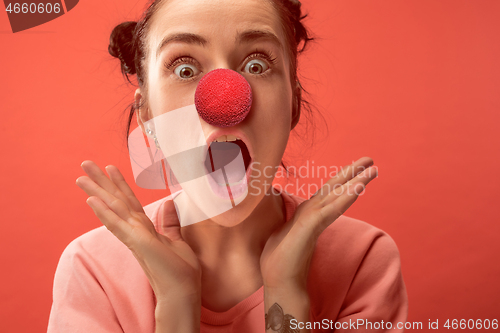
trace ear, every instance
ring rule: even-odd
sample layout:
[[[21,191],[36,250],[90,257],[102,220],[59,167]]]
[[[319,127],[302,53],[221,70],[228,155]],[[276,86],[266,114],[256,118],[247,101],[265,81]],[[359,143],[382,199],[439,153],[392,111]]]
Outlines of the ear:
[[[296,84],[295,91],[292,104],[292,118],[291,129],[294,129],[298,122],[299,122],[301,111],[301,96],[302,88],[299,81],[297,79]]]
[[[147,134],[145,126],[147,126],[145,124],[150,118],[148,111],[145,107],[142,106],[144,100],[142,94],[140,87],[135,92],[134,97],[134,101],[136,108],[136,116],[138,124],[141,129],[143,133]]]

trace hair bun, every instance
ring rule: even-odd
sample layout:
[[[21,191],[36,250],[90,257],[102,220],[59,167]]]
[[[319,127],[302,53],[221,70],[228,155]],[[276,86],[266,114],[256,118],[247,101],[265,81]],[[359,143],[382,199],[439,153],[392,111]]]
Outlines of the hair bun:
[[[301,5],[302,6],[301,2],[298,0],[287,0],[285,3],[292,16],[293,23],[294,27],[295,40],[298,46],[303,40],[304,43],[302,49],[298,50],[299,53],[303,52],[308,42],[314,39],[309,37],[309,33],[301,21],[307,17],[308,14],[302,15]]]
[[[134,60],[135,56],[134,41],[134,31],[137,25],[137,22],[130,21],[119,24],[115,27],[111,33],[108,49],[109,54],[114,57],[119,59],[121,62],[121,70],[124,75],[128,74],[132,75],[136,73],[136,70]]]

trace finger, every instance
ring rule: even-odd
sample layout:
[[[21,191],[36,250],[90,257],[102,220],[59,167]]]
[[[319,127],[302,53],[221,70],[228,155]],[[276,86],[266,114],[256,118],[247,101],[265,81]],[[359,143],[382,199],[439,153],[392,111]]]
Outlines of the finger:
[[[348,166],[344,166],[339,172],[322,186],[318,191],[314,197],[317,198],[314,200],[322,200],[326,196],[332,191],[341,186],[347,181],[353,178],[357,175],[362,172],[373,164],[373,160],[369,157],[362,157]]]
[[[372,166],[359,173],[358,175],[341,186],[340,186],[333,190],[329,193],[323,198],[322,205],[324,206],[329,204],[340,197],[345,191],[353,190],[353,186],[358,183],[362,183],[364,187],[371,181],[377,177],[378,177],[378,172],[377,167]]]
[[[87,160],[81,164],[82,169],[86,172],[90,179],[92,179],[95,183],[115,197],[123,201],[131,210],[135,210],[134,205],[130,202],[128,197],[122,192],[112,180],[107,177],[104,173],[93,161]],[[141,212],[142,208],[138,211]]]
[[[87,199],[87,204],[91,207],[95,214],[107,229],[111,232],[123,243],[129,247],[131,246],[129,236],[131,234],[133,227],[128,223],[121,218],[103,202],[100,198],[95,196],[92,196]]]
[[[359,196],[364,190],[365,184],[361,182],[351,185],[350,189],[341,194],[337,199],[321,208],[320,213],[322,220],[320,226],[320,234],[327,227],[337,219],[356,201]]]
[[[130,220],[132,216],[128,207],[123,201],[115,197],[107,191],[95,183],[93,180],[86,176],[82,176],[77,179],[76,184],[90,196],[95,196],[102,200],[106,206],[114,212],[122,219],[126,221]]]
[[[182,236],[180,232],[180,223],[175,205],[172,199],[164,202],[161,206],[158,214],[160,233],[168,237],[172,241],[182,240]]]
[[[129,201],[133,210],[139,212],[144,212],[142,205],[137,198],[132,190],[129,186],[121,173],[118,168],[112,165],[109,165],[105,168],[113,183],[117,186],[119,190],[125,194]]]

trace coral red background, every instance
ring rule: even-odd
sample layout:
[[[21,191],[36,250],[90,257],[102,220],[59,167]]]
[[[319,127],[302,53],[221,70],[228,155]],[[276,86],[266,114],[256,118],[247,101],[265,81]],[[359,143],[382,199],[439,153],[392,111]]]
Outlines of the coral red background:
[[[325,116],[329,125],[329,137],[307,157],[318,165],[343,166],[362,156],[372,156],[381,175],[346,214],[368,222],[388,232],[399,246],[403,273],[409,296],[409,321],[460,319],[500,319],[499,211],[498,198],[499,178],[500,60],[500,2],[493,0],[469,1],[445,0],[303,0],[304,8],[309,14],[306,24],[320,38],[302,58],[300,67],[304,87],[314,93],[312,101]],[[71,240],[101,224],[85,202],[87,196],[75,184],[76,178],[83,174],[79,163],[89,158],[100,165],[115,164],[133,182],[124,136],[126,105],[132,101],[133,88],[126,85],[118,70],[118,62],[106,53],[109,34],[115,25],[125,20],[136,19],[146,1],[86,0],[62,17],[32,29],[14,34],[10,30],[6,12],[0,13],[2,121],[0,125],[1,153],[0,177],[2,222],[0,261],[1,268],[0,312],[2,332],[43,332],[46,328],[51,304],[53,276],[61,253]],[[132,185],[143,205],[165,196],[165,192],[140,189]]]

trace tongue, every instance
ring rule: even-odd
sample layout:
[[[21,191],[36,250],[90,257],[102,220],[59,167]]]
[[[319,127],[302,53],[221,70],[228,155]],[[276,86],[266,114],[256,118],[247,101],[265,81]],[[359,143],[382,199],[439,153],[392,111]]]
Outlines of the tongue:
[[[230,142],[213,142],[210,146],[206,162],[208,162],[207,169],[211,171],[222,169],[224,171],[211,173],[212,178],[220,185],[226,185],[226,179],[224,179],[224,173],[227,178],[227,182],[232,185],[242,180],[246,172],[242,154],[240,148],[236,143]]]

